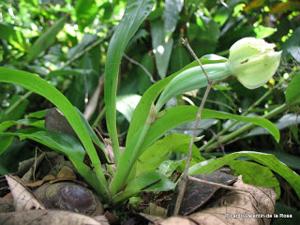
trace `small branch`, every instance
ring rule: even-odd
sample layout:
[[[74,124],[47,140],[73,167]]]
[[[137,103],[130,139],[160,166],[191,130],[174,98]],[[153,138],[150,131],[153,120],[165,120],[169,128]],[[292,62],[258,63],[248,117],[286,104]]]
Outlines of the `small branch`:
[[[7,109],[4,113],[5,115],[9,115],[8,114],[13,112],[13,110],[14,110],[25,100],[30,97],[33,92],[29,91],[30,92],[27,92],[22,96]]]
[[[109,32],[107,36],[106,34],[106,37],[102,38],[98,38],[97,40],[93,42],[81,51],[76,54],[75,56],[70,59],[59,68],[60,69],[62,69],[66,67],[67,66],[68,66],[78,59],[86,53],[88,52],[100,44],[104,42],[110,38],[112,34],[112,32]]]
[[[133,64],[134,64],[140,67],[146,74],[149,78],[152,83],[155,83],[155,80],[154,80],[152,75],[145,66],[141,64],[135,60],[129,57],[128,55],[124,54],[124,58],[126,59]]]
[[[184,195],[188,179],[188,171],[189,169],[192,156],[192,148],[195,141],[196,133],[196,128],[198,128],[199,127],[202,116],[202,112],[209,93],[211,89],[212,85],[212,83],[209,79],[208,75],[204,69],[202,64],[201,62],[192,49],[187,40],[188,39],[183,39],[182,41],[185,46],[198,63],[203,73],[206,77],[208,84],[203,97],[200,105],[197,112],[195,122],[193,128],[193,133],[190,140],[188,150],[188,155],[186,161],[185,169],[179,182],[178,190],[179,190],[173,214],[176,216],[179,213],[181,205]]]
[[[95,111],[99,102],[99,100],[103,90],[104,81],[104,77],[102,74],[99,79],[97,87],[92,96],[85,109],[84,113],[84,117],[88,120],[89,120]]]
[[[188,176],[188,179],[196,182],[207,184],[222,188],[230,190],[234,190],[235,191],[239,190],[240,191],[244,191],[244,190],[236,188],[236,187],[226,185],[218,183],[205,180],[191,176]]]

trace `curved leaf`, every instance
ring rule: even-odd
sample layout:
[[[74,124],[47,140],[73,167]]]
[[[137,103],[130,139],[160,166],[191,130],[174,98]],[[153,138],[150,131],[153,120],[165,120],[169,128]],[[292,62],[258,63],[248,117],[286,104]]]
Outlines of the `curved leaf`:
[[[127,199],[132,196],[136,195],[142,191],[150,191],[152,192],[157,191],[157,192],[173,190],[176,186],[177,185],[163,175],[158,173],[159,172],[152,171],[143,174],[135,178],[129,182],[125,190],[114,196],[113,200],[115,203],[123,201]]]
[[[44,97],[55,105],[64,115],[72,127],[85,148],[89,157],[91,160],[94,168],[97,175],[98,183],[97,187],[93,186],[105,197],[109,196],[108,195],[107,183],[101,168],[101,164],[96,151],[93,144],[88,130],[86,126],[82,121],[82,119],[77,111],[65,96],[60,92],[53,86],[46,81],[42,79],[38,76],[34,74],[23,71],[16,70],[0,67],[0,82],[12,83],[19,85],[36,93]]]
[[[106,116],[107,126],[112,142],[115,158],[118,159],[119,153],[119,144],[116,125],[116,99],[119,68],[123,54],[128,43],[133,36],[135,34],[139,27],[151,11],[154,5],[154,0],[142,0],[138,1],[130,0],[126,8],[125,13],[112,38],[109,45],[106,62],[105,69],[105,78],[104,97],[106,109]]]
[[[159,138],[169,130],[178,126],[184,123],[194,121],[196,117],[196,115],[198,108],[194,106],[179,106],[168,109],[164,112],[162,116],[153,123],[150,128],[146,138],[145,139],[143,145],[143,149],[149,146],[156,140]],[[268,120],[260,117],[249,117],[232,114],[213,110],[205,109],[202,112],[202,119],[232,119],[243,122],[252,123],[256,125],[265,128],[278,142],[280,138],[280,134],[278,128],[272,123]]]
[[[290,168],[280,161],[273,155],[264,153],[248,151],[240,151],[242,152],[231,153],[233,154],[226,155],[220,158],[204,161],[191,167],[189,173],[192,175],[205,173],[206,174],[214,171],[224,166],[224,165],[228,165],[234,160],[243,157],[245,157],[255,161],[267,167],[278,174],[286,180],[293,188],[296,192],[297,196],[300,197],[300,176],[295,172],[290,169]]]
[[[121,156],[120,160],[118,163],[116,173],[111,183],[111,191],[113,194],[117,193],[127,179],[129,175],[132,168],[140,154],[141,148],[144,140],[152,121],[154,120],[157,113],[157,109],[154,105],[155,101],[164,88],[177,76],[184,71],[199,64],[195,61],[193,61],[179,71],[159,81],[152,85],[143,95],[133,114],[131,122],[128,131],[126,139],[126,147],[124,152]],[[215,63],[224,62],[224,58],[218,56],[212,55],[207,56],[200,59],[203,64],[208,64]]]
[[[171,134],[162,139],[157,141],[143,152],[139,158],[136,164],[136,175],[156,170],[163,161],[169,159],[170,154],[175,152],[180,153],[187,153],[189,144],[192,136],[181,134]],[[197,147],[193,144],[192,151],[193,149],[192,155],[192,159],[198,162],[204,160],[201,156]]]
[[[33,129],[31,128],[29,129],[18,130],[17,132],[0,132],[0,136],[17,136],[21,139],[29,139],[35,141],[48,147],[54,150],[67,156],[73,164],[76,169],[87,181],[97,187],[97,179],[94,172],[86,165],[84,163],[85,150],[84,149],[77,139],[69,135],[47,131],[42,129]]]

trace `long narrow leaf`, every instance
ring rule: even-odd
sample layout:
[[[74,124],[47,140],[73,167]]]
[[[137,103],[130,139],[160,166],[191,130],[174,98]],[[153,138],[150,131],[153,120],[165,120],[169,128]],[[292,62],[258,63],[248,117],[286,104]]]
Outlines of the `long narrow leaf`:
[[[65,134],[57,133],[52,132],[41,129],[36,129],[28,128],[30,129],[19,130],[16,132],[0,132],[0,136],[16,136],[22,139],[29,139],[35,141],[48,147],[58,152],[67,156],[73,164],[76,169],[80,174],[83,177],[90,183],[97,187],[97,179],[94,172],[86,165],[84,163],[85,150],[84,149],[77,139],[71,136]]]
[[[193,106],[178,106],[169,109],[165,111],[163,115],[153,123],[148,132],[147,136],[144,141],[143,148],[145,148],[152,144],[153,142],[159,138],[169,130],[178,126],[184,123],[194,121],[196,116],[197,111],[197,107]],[[241,116],[219,111],[214,110],[204,109],[202,113],[202,119],[231,119],[243,122],[251,123],[264,128],[277,140],[278,142],[280,138],[280,134],[278,128],[272,123],[268,120],[263,118],[257,117],[253,117]]]
[[[66,17],[63,17],[61,18],[41,35],[34,43],[30,48],[28,52],[27,59],[28,61],[32,61],[33,60],[37,57],[44,51],[51,46],[54,42],[57,35],[62,28],[63,28],[66,21]]]
[[[300,176],[283,163],[278,160],[274,155],[265,153],[246,151],[241,151],[243,152],[238,152],[230,154],[220,158],[201,162],[201,163],[195,165],[190,168],[189,173],[192,175],[205,173],[206,174],[214,171],[226,165],[230,164],[234,160],[243,157],[245,157],[255,161],[269,168],[284,178],[293,188],[296,192],[297,196],[300,197]]]
[[[155,101],[164,88],[169,84],[172,79],[187,69],[198,65],[196,61],[194,61],[175,73],[157,82],[150,87],[143,95],[133,114],[129,129],[127,134],[126,141],[126,146],[125,150],[120,159],[118,163],[116,173],[111,183],[111,190],[112,194],[116,194],[119,190],[124,184],[128,178],[128,176],[139,155],[140,151],[142,145],[149,128],[151,124],[151,120],[155,120],[155,118],[157,111],[154,105]],[[201,62],[204,64],[223,62],[224,60],[219,57],[211,56],[201,58]]]
[[[90,136],[86,126],[82,121],[80,116],[75,108],[64,95],[60,92],[53,86],[46,81],[42,79],[38,76],[34,74],[23,71],[16,70],[0,67],[0,82],[12,83],[19,85],[36,93],[44,97],[55,105],[64,115],[72,127],[85,148],[90,159],[93,165],[99,184],[95,188],[101,193],[103,197],[108,197],[107,183],[101,168],[101,164],[96,151],[94,147]]]
[[[130,0],[125,10],[125,14],[117,28],[110,42],[108,51],[107,56],[105,68],[105,81],[104,96],[106,108],[106,116],[107,126],[112,142],[113,149],[117,160],[119,156],[119,144],[117,131],[116,124],[116,102],[117,88],[119,69],[120,63],[126,47],[131,38],[135,34],[139,27],[149,14],[154,6],[154,0],[141,0],[137,1],[133,0]]]

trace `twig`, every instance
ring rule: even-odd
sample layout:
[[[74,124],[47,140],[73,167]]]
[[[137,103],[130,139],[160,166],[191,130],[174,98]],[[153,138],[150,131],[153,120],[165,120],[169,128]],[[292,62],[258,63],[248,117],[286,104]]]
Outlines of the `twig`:
[[[135,60],[129,57],[128,55],[124,54],[124,58],[126,59],[133,64],[134,64],[140,67],[146,74],[149,78],[152,83],[155,83],[155,80],[154,80],[152,75],[145,66],[141,64]]]
[[[218,183],[205,180],[191,176],[188,176],[188,179],[194,181],[201,183],[207,184],[222,188],[230,190],[239,191],[246,191],[235,187],[222,184]]]
[[[93,114],[96,110],[100,96],[101,96],[103,89],[104,81],[104,77],[102,74],[99,79],[97,87],[89,101],[85,109],[84,113],[84,117],[88,120],[90,119]]]
[[[195,140],[196,132],[196,128],[198,128],[202,117],[202,112],[209,93],[211,89],[212,85],[212,83],[209,79],[208,75],[204,69],[202,64],[201,62],[192,49],[187,40],[188,39],[182,39],[182,42],[188,50],[198,63],[201,69],[207,80],[208,84],[206,89],[202,100],[197,112],[195,121],[193,133],[190,140],[188,150],[188,155],[186,161],[185,169],[182,175],[182,177],[178,185],[178,194],[173,214],[178,215],[184,195],[188,178],[188,171],[189,169],[192,156],[192,148]]]
[[[86,53],[93,49],[95,47],[104,42],[110,38],[112,34],[112,32],[110,32],[105,36],[107,37],[102,38],[98,38],[97,40],[93,42],[81,51],[76,54],[75,55],[75,56],[70,59],[59,68],[60,69],[62,69],[71,64],[82,56]]]
[[[32,173],[33,181],[36,181],[36,177],[37,163],[37,157],[38,159],[37,152],[37,148],[35,148],[35,152],[34,161],[33,169]]]
[[[28,91],[30,92],[27,92],[22,96],[7,109],[7,110],[3,113],[7,115],[8,114],[13,112],[13,110],[14,110],[26,99],[30,97],[30,95],[34,92]]]

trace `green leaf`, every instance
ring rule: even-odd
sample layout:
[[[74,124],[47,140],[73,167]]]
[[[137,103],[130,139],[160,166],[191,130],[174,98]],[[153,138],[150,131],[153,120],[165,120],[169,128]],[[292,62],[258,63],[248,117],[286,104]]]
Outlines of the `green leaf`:
[[[289,127],[296,126],[299,124],[300,124],[300,119],[299,115],[295,114],[286,113],[280,118],[278,120],[275,124],[280,131]],[[269,133],[263,128],[256,127],[247,134],[244,136],[240,136],[239,139],[246,137],[248,137],[260,135],[265,135]]]
[[[35,59],[43,52],[53,44],[57,35],[64,26],[65,23],[67,18],[65,16],[60,19],[48,29],[44,32],[41,35],[28,50],[27,59],[29,62]]]
[[[47,114],[48,109],[44,109],[46,110],[41,110],[27,114],[26,117],[27,118],[28,118],[31,119],[29,118],[41,119],[45,118],[46,112]]]
[[[161,163],[158,169],[159,173],[165,175],[166,177],[170,177],[176,170],[180,170],[178,171],[183,172],[186,160],[182,159],[183,160],[166,160]]]
[[[204,174],[210,173],[224,166],[224,165],[228,165],[234,160],[239,158],[244,157],[257,162],[267,167],[282,177],[292,186],[296,193],[299,198],[300,196],[300,176],[283,163],[278,160],[274,155],[257,152],[247,151],[241,151],[243,152],[238,152],[223,156],[223,157],[215,159],[205,161],[195,165],[190,168],[189,173],[192,175],[206,173]]]
[[[118,96],[117,99],[116,109],[130,122],[134,111],[141,98],[141,96],[140,95],[132,94],[130,95],[126,95]]]
[[[254,28],[254,31],[256,35],[256,38],[260,38],[261,39],[266,38],[274,34],[277,30],[276,28],[268,27],[262,25],[258,25],[258,26]]]
[[[24,114],[29,102],[24,96],[20,96],[14,95],[9,101],[10,106],[4,110],[0,111],[0,122],[7,120],[15,120],[21,118]]]
[[[287,103],[290,104],[299,104],[300,102],[300,83],[300,74],[296,74],[292,79],[289,84],[285,94]]]
[[[43,120],[29,119],[23,119],[19,120],[11,120],[5,121],[1,123],[0,124],[0,132],[6,131],[8,129],[13,126],[18,126],[16,125],[23,126],[30,126],[40,128],[44,128],[44,122]]]
[[[162,91],[172,80],[174,78],[189,68],[194,67],[198,63],[194,61],[194,62],[190,63],[180,70],[165,78],[159,81],[154,84],[149,88],[147,90],[143,95],[133,114],[132,120],[130,124],[130,125],[126,139],[126,145],[128,144],[129,140],[132,140],[134,135],[139,134],[141,128],[141,124],[145,124],[151,112],[151,107],[153,106],[156,99],[160,94]],[[214,59],[210,60],[211,59],[204,59],[203,61],[201,57],[201,62],[204,64],[211,63],[215,62]],[[217,62],[219,62],[219,59],[217,59]]]
[[[126,139],[126,147],[124,152],[121,156],[120,160],[118,163],[116,173],[112,180],[111,185],[111,191],[114,195],[120,190],[126,181],[135,162],[140,155],[141,147],[151,124],[151,120],[153,120],[157,113],[154,107],[154,103],[157,98],[162,91],[170,81],[177,76],[182,72],[199,64],[195,61],[183,68],[179,71],[159,81],[154,84],[145,92],[135,110],[133,114],[131,122],[128,131]],[[202,64],[211,63],[215,63],[220,61],[220,58],[212,57],[201,60]]]
[[[4,39],[5,40],[13,46],[18,49],[22,51],[25,51],[27,47],[25,40],[21,32],[14,29],[15,28],[1,23],[0,24],[0,39]]]
[[[245,183],[268,188],[274,188],[278,199],[280,196],[281,191],[280,189],[280,185],[277,179],[272,172],[268,167],[262,166],[256,163],[247,161],[242,161],[234,160],[229,163],[230,168],[234,170],[236,175],[242,175],[242,178]]]
[[[168,84],[160,96],[156,104],[156,107],[158,111],[162,108],[165,103],[173,97],[175,97],[186,92],[201,88],[207,86],[207,79],[202,69],[199,65],[195,66],[187,69],[182,72]],[[218,81],[223,80],[231,75],[231,73],[228,68],[228,64],[226,62],[222,63],[207,64],[203,65],[203,68],[206,73],[208,77],[211,81]]]
[[[203,15],[199,15],[196,19],[196,25],[195,23],[191,23],[189,27],[187,29],[187,35],[189,39],[191,46],[197,55],[202,55],[210,53],[215,52],[218,42],[218,40],[221,34],[219,26],[213,19]]]
[[[150,173],[145,173],[137,177],[129,182],[124,191],[114,196],[113,200],[115,203],[123,201],[143,191],[149,191],[153,192],[156,191],[158,192],[172,190],[174,189],[176,185],[171,181],[164,176],[160,174],[157,172],[148,172]]]
[[[131,122],[128,131],[126,139],[126,147],[124,152],[121,156],[119,162],[118,160],[117,169],[115,175],[112,180],[111,185],[111,192],[115,195],[124,184],[128,178],[130,172],[136,160],[139,155],[139,151],[140,147],[150,125],[147,121],[151,116],[151,111],[153,104],[155,100],[163,89],[168,83],[177,73],[173,75],[162,80],[157,82],[153,85],[145,92],[135,110],[133,114]]]
[[[90,46],[96,42],[101,41],[97,35],[89,34],[84,34],[80,42],[69,50],[67,54],[67,58],[70,60],[74,60],[77,59],[78,56],[82,56],[82,52],[83,54],[87,49]]]
[[[283,45],[283,53],[284,55],[289,54],[298,62],[300,62],[300,42],[299,38],[300,32],[300,27],[296,28],[298,29],[295,29],[292,35]]]
[[[154,0],[142,0],[138,1],[130,0],[126,8],[125,13],[112,38],[109,45],[106,61],[105,70],[105,78],[104,97],[106,109],[106,118],[107,126],[110,136],[112,140],[112,145],[116,160],[119,156],[119,144],[117,131],[116,124],[116,102],[117,88],[119,69],[120,63],[126,47],[128,43],[143,22],[151,11],[154,5]]]
[[[4,137],[0,136],[0,156],[5,152],[12,143],[13,141],[13,137]]]
[[[90,74],[95,73],[97,72],[91,69],[63,69],[59,70],[51,71],[48,75],[49,79],[50,78],[58,76],[68,76],[72,75],[83,76],[87,74]]]
[[[81,29],[82,31],[83,29],[83,28],[89,25],[94,19],[98,11],[98,9],[95,0],[78,0],[75,7],[76,17],[78,23]]]
[[[175,31],[177,23],[180,18],[180,16],[179,15],[183,7],[184,3],[184,1],[182,0],[165,0],[165,7],[163,17],[164,15],[164,25],[166,33],[172,33]]]
[[[69,135],[47,131],[42,129],[33,129],[31,128],[29,129],[18,130],[17,132],[8,132],[0,133],[1,136],[17,136],[21,139],[29,139],[35,141],[48,147],[54,150],[67,156],[73,164],[76,169],[80,174],[82,176],[91,184],[97,187],[97,179],[94,172],[86,165],[84,163],[85,150],[82,146],[77,140],[77,139]]]
[[[102,142],[96,134],[95,132],[89,123],[85,118],[83,114],[78,110],[77,110],[81,118],[82,122],[85,126],[88,132],[89,132],[89,136],[90,136],[94,144],[98,146],[103,152],[106,156],[105,150],[104,152],[105,146],[103,142]]]
[[[146,148],[168,131],[184,123],[193,121],[195,120],[198,107],[192,106],[176,106],[178,107],[173,107],[162,112],[162,115],[152,124],[146,137],[144,141],[142,149]],[[202,110],[202,119],[232,119],[243,122],[251,123],[264,128],[267,129],[270,134],[272,134],[276,141],[279,141],[280,135],[278,128],[272,123],[268,120],[260,117],[249,117],[232,114],[224,112],[207,109]]]
[[[169,64],[170,59],[173,45],[173,38],[167,39],[164,29],[164,25],[162,21],[158,20],[151,23],[151,30],[152,44],[153,50],[155,57],[156,64],[159,76],[163,79],[166,75]]]
[[[56,106],[64,115],[82,143],[85,148],[95,170],[96,176],[97,174],[98,183],[96,187],[93,187],[102,194],[102,197],[108,197],[107,183],[102,170],[101,169],[101,164],[94,146],[86,126],[82,121],[82,119],[76,110],[66,97],[53,86],[46,81],[42,79],[38,76],[34,74],[23,71],[16,70],[0,67],[0,82],[12,83],[21,86],[30,90],[44,97]]]
[[[143,173],[154,171],[158,168],[161,163],[169,158],[171,153],[187,153],[189,144],[191,139],[190,135],[178,134],[171,134],[162,139],[157,141],[143,152],[137,161],[136,170],[136,176],[137,176]],[[201,156],[197,147],[193,144],[193,155],[192,159],[198,162],[204,160]]]
[[[171,73],[175,72],[179,70],[188,64],[191,60],[190,61],[190,56],[187,51],[183,46],[178,46],[173,49],[171,58],[170,63],[170,71]]]
[[[3,175],[7,174],[8,172],[8,171],[4,166],[0,164],[0,176]]]

